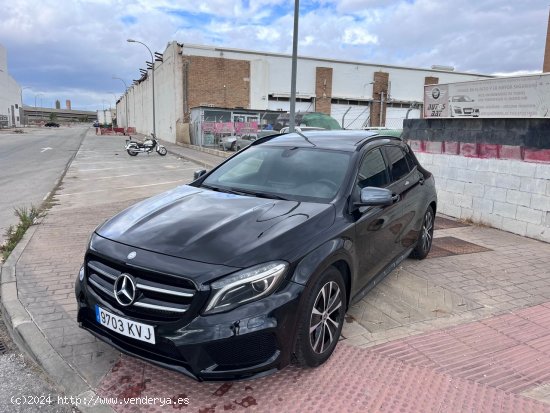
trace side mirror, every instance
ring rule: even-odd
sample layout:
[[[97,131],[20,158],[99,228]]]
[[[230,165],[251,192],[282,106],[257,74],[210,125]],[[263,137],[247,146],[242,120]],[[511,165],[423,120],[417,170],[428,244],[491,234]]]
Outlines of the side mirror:
[[[371,187],[366,187],[361,189],[360,194],[360,202],[356,202],[354,205],[358,207],[365,206],[384,206],[391,205],[399,199],[397,195],[394,197],[391,191],[387,189],[383,188]]]
[[[198,179],[207,173],[208,172],[204,169],[200,170],[198,170],[194,172],[194,180],[196,180]]]

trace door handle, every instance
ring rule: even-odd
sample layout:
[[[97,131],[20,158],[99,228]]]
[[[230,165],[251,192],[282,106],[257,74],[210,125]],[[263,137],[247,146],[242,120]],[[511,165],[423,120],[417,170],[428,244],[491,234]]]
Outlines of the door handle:
[[[396,194],[391,197],[393,198],[391,198],[393,203],[395,203],[399,201],[400,201],[401,197],[399,194]]]

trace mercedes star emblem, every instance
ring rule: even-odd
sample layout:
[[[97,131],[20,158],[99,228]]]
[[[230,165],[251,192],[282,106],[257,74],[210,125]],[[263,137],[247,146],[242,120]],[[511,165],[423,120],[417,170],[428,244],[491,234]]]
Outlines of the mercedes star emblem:
[[[126,274],[121,274],[116,280],[114,284],[114,294],[117,301],[120,305],[124,306],[128,306],[132,304],[135,298],[136,289],[133,281],[130,275]]]

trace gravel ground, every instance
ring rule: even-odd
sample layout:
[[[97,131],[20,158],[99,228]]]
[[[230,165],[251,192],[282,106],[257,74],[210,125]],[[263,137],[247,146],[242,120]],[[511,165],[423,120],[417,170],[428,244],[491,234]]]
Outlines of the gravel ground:
[[[63,395],[49,380],[41,369],[34,363],[23,356],[11,340],[0,316],[0,340],[7,348],[7,352],[0,356],[0,413],[23,412],[21,413],[36,412],[75,413],[77,409],[71,406],[58,403],[58,397]],[[51,395],[51,403],[45,399]]]

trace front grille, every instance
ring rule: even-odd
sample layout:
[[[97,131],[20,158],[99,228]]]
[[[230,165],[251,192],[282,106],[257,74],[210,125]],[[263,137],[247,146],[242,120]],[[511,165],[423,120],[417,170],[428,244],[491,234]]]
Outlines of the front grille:
[[[168,274],[160,273],[147,269],[120,264],[109,261],[101,257],[90,255],[87,259],[86,265],[87,281],[88,285],[95,293],[115,307],[120,309],[126,314],[144,319],[156,321],[168,321],[180,319],[189,309],[192,305],[196,290],[192,282],[183,278]],[[129,274],[133,279],[135,287],[135,300],[130,306],[123,306],[116,301],[114,288],[117,278],[124,273]]]

